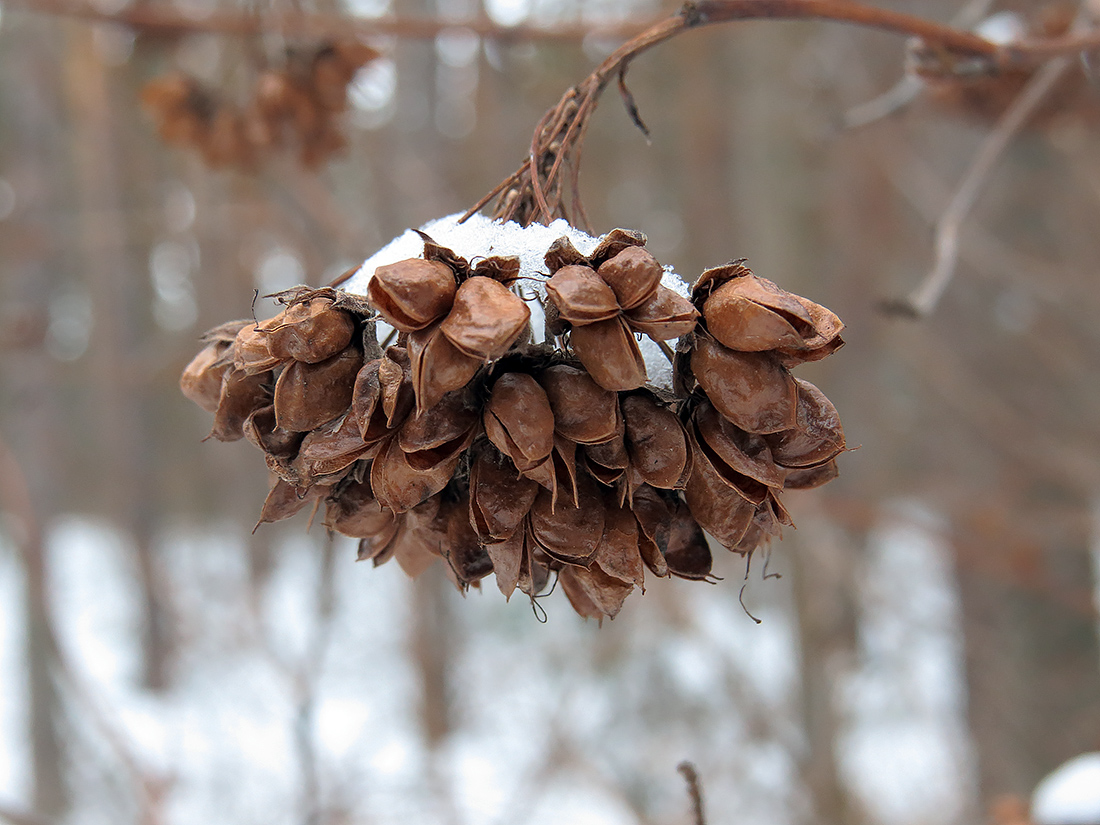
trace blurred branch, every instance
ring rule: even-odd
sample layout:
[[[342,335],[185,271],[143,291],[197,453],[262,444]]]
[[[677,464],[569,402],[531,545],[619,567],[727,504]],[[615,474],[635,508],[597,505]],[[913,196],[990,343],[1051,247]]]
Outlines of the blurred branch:
[[[678,765],[677,770],[684,778],[687,783],[689,796],[692,802],[693,818],[693,825],[706,825],[703,803],[701,783],[695,765],[689,761],[683,761]]]
[[[994,165],[1015,136],[1035,112],[1047,95],[1072,65],[1070,58],[1060,57],[1050,61],[1039,69],[1021,93],[1003,114],[971,163],[960,184],[937,222],[935,232],[935,263],[923,283],[906,298],[887,307],[890,311],[918,318],[925,317],[933,311],[954,274],[958,258],[958,236],[961,225],[973,206]]]
[[[196,33],[214,33],[232,35],[253,35],[271,32],[292,33],[305,36],[349,37],[389,36],[407,39],[432,39],[442,33],[462,29],[489,39],[513,42],[578,42],[587,37],[630,38],[646,27],[646,23],[634,22],[608,25],[574,24],[545,27],[521,25],[501,26],[484,19],[457,22],[443,19],[400,17],[372,18],[296,10],[274,11],[260,15],[250,11],[215,11],[200,17],[185,13],[170,3],[139,3],[114,12],[90,3],[75,3],[64,0],[4,0],[4,8],[54,16],[125,25],[145,33],[166,36],[178,36]]]

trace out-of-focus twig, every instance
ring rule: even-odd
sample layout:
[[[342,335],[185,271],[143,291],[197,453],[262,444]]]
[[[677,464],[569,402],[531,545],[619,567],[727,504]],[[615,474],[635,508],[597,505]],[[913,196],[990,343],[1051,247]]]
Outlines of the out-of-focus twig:
[[[887,310],[920,319],[932,312],[954,274],[958,258],[958,237],[961,225],[970,211],[993,167],[1013,138],[1027,122],[1050,91],[1064,75],[1071,65],[1070,58],[1060,57],[1050,61],[1039,70],[1017,98],[1003,114],[973,160],[946,208],[938,220],[935,230],[935,264],[921,284],[906,298],[888,305]]]
[[[704,810],[701,782],[694,764],[689,761],[682,761],[677,767],[678,772],[683,776],[688,786],[688,792],[692,803],[693,815],[693,825],[707,825]]]

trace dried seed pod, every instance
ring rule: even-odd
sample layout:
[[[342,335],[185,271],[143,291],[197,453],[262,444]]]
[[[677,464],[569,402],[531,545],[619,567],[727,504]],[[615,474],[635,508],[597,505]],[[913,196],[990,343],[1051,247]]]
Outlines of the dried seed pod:
[[[452,477],[462,451],[450,458],[426,469],[418,469],[410,464],[408,455],[402,450],[397,438],[390,438],[382,444],[371,465],[371,484],[376,497],[382,505],[398,513],[409,511],[441,491]]]
[[[479,261],[472,270],[472,276],[484,276],[492,279],[509,288],[520,277],[521,267],[520,257],[514,256],[490,256]]]
[[[485,431],[490,441],[505,455],[512,459],[518,470],[525,474],[548,459],[553,448],[554,418],[546,392],[532,376],[522,373],[504,373],[494,384],[484,414]]]
[[[699,314],[690,301],[665,287],[659,285],[652,297],[636,308],[625,313],[627,321],[632,329],[645,334],[656,340],[667,340],[689,334],[694,328]]]
[[[767,353],[743,353],[727,348],[705,335],[700,335],[691,356],[691,368],[695,378],[720,413],[747,432],[766,434],[789,429],[795,426],[797,418],[797,385],[786,369]]]
[[[796,425],[793,429],[777,432],[766,437],[776,462],[790,468],[806,468],[829,462],[844,450],[845,442],[842,426],[837,411],[829,400],[814,384],[795,378],[798,388],[798,400]]]
[[[443,263],[416,258],[411,258],[394,264],[378,267],[368,285],[368,294],[373,304],[390,325],[404,332],[420,331],[450,312],[457,290],[457,285],[453,271]]]
[[[678,418],[667,408],[661,405],[650,395],[646,393],[626,396],[620,401],[625,425],[624,441],[631,465],[638,473],[644,482],[658,488],[671,489],[686,483],[686,476],[690,471],[691,454],[686,433]]]
[[[470,474],[470,505],[469,520],[479,539],[487,543],[504,540],[514,535],[531,509],[538,491],[538,485],[530,479],[519,477],[514,467],[495,450],[488,448],[480,451],[472,462]]]
[[[709,580],[713,561],[712,555],[703,531],[684,502],[677,500],[670,510],[670,525],[668,543],[664,553],[669,572],[677,577],[694,580]]]
[[[566,566],[559,574],[559,581],[571,605],[578,614],[584,618],[593,618],[601,621],[605,617],[613,619],[620,611],[625,600],[633,590],[633,584],[625,583],[617,578],[606,573],[596,564],[589,568]]]
[[[791,470],[787,475],[784,485],[785,489],[809,489],[818,487],[836,478],[840,473],[835,459],[822,464],[800,469]]]
[[[500,358],[527,327],[530,317],[530,311],[524,302],[506,287],[488,277],[474,276],[464,281],[457,291],[451,311],[441,323],[440,330],[459,351],[468,356],[484,361]]]
[[[441,546],[441,554],[447,562],[454,581],[460,590],[464,590],[493,571],[492,561],[476,535],[467,516],[468,501],[460,501],[449,504],[441,513],[445,521],[446,538]]]
[[[209,436],[221,441],[235,441],[243,438],[245,421],[256,410],[271,403],[271,373],[263,373],[251,375],[235,368],[227,370],[223,377],[222,387],[218,405],[215,414],[213,427]]]
[[[614,391],[623,391],[635,389],[644,385],[646,380],[645,364],[639,348],[625,320],[619,315],[612,319],[582,326],[574,326],[570,334],[570,343],[576,355],[597,384],[606,389]]]
[[[548,490],[540,489],[530,512],[530,528],[532,536],[548,556],[564,563],[585,565],[594,557],[604,530],[606,507],[594,481],[585,476],[578,476],[578,485],[581,489],[580,496],[581,506],[576,506],[563,496],[558,497],[555,506],[555,498]]]
[[[453,392],[448,394],[436,405],[418,416],[408,418],[400,429],[397,439],[399,446],[406,454],[406,461],[414,470],[427,471],[439,465],[452,465],[475,438],[480,416],[480,411],[466,392]]]
[[[351,404],[356,376],[363,364],[362,354],[354,345],[322,362],[315,364],[295,360],[286,367],[276,383],[274,403],[278,425],[283,429],[302,432],[312,430],[334,419],[346,411]]]
[[[600,570],[618,580],[644,589],[644,569],[639,547],[639,532],[638,523],[630,509],[608,505],[606,512],[603,534],[593,562]]]
[[[233,363],[236,368],[248,374],[256,374],[269,371],[281,363],[281,359],[271,354],[265,327],[269,328],[273,322],[278,323],[279,316],[259,324],[249,324],[241,328],[238,332],[233,345]]]
[[[384,545],[392,539],[397,530],[397,521],[392,512],[382,507],[373,496],[369,481],[365,480],[339,485],[326,500],[326,513],[324,523],[327,529],[351,537],[363,539],[381,539],[378,544]]]
[[[586,460],[585,465],[588,471],[597,481],[607,486],[613,486],[624,474],[630,463],[622,435],[618,435],[611,439],[596,445],[587,445],[582,449]]]
[[[223,380],[231,365],[223,361],[222,356],[227,348],[225,344],[210,343],[201,350],[184,369],[180,379],[180,388],[184,396],[208,412],[213,413],[217,410],[221,399]]]
[[[279,323],[265,330],[268,338],[268,349],[273,356],[280,359],[292,359],[312,364],[321,362],[344,350],[351,341],[355,327],[354,321],[349,313],[333,307],[333,300],[328,297],[316,297],[291,304],[281,315]]]
[[[292,458],[297,454],[305,434],[301,432],[289,431],[279,427],[276,422],[274,405],[270,404],[255,411],[247,418],[243,427],[244,435],[248,441],[270,455],[285,458]]]
[[[368,457],[377,446],[363,442],[355,418],[348,414],[319,427],[306,435],[296,457],[290,466],[301,486],[309,486],[320,478],[344,472],[360,458]]]
[[[544,257],[544,262],[552,275],[563,267],[575,265],[588,266],[589,262],[587,258],[577,250],[568,237],[563,236],[553,242]]]
[[[555,432],[578,444],[597,444],[608,440],[621,430],[622,418],[616,393],[599,386],[586,371],[569,365],[561,364],[549,367],[540,374],[539,382],[545,390],[553,415]]]
[[[604,235],[590,257],[591,266],[598,268],[606,261],[616,256],[627,248],[645,246],[648,238],[640,231],[617,228]]]
[[[584,325],[615,318],[620,310],[614,291],[591,267],[574,265],[561,268],[546,282],[547,295],[557,308],[562,318],[576,325]]]
[[[692,442],[695,455],[691,475],[685,490],[685,499],[695,521],[721,544],[728,548],[736,547],[752,520],[757,505],[745,497],[741,490],[722,477],[693,438]]]
[[[637,246],[631,246],[624,249],[599,267],[598,274],[612,289],[620,308],[628,311],[636,308],[646,301],[652,298],[660,284],[664,270],[658,261],[644,248]]]
[[[481,364],[477,359],[466,355],[456,348],[442,332],[438,324],[410,334],[408,343],[413,387],[417,411],[421,412],[435,405],[447,393],[465,387],[476,373]]]
[[[743,490],[763,486],[782,489],[786,473],[784,469],[777,466],[767,439],[762,436],[744,431],[720,414],[710,403],[705,402],[696,409],[693,418],[697,435],[697,442],[701,445],[715,469],[725,478]],[[761,498],[765,493],[760,490],[759,495],[747,495],[750,499]],[[755,484],[748,483],[746,479],[753,480]]]
[[[262,507],[260,516],[256,526],[258,528],[261,524],[272,523],[289,518],[302,510],[309,503],[316,501],[321,493],[320,488],[309,491],[300,491],[295,487],[282,479],[276,479]]]

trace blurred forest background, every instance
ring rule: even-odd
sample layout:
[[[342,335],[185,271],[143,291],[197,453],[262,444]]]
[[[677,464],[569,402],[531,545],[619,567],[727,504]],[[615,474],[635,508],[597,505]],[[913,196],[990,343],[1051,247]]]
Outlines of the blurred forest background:
[[[845,349],[802,372],[837,404],[851,445],[834,484],[786,497],[798,527],[754,564],[740,605],[744,560],[718,557],[719,584],[657,580],[603,628],[577,620],[559,592],[544,601],[545,625],[519,597],[506,604],[491,581],[462,598],[436,568],[410,583],[396,566],[355,565],[352,540],[331,541],[302,517],[251,533],[269,482],[259,453],[247,443],[203,443],[210,417],[180,396],[176,381],[206,328],[250,313],[254,293],[328,281],[407,228],[468,207],[523,160],[537,119],[630,32],[677,7],[647,0],[361,0],[322,12],[444,22],[437,36],[416,29],[365,40],[382,52],[352,83],[344,154],[311,170],[287,153],[248,171],[208,169],[197,154],[164,145],[139,100],[144,83],[177,68],[244,99],[255,52],[318,42],[292,30],[257,38],[134,28],[78,17],[45,0],[4,0],[0,17],[0,815],[19,823],[560,823],[606,825],[690,822],[688,799],[675,765],[688,758],[700,769],[712,823],[940,825],[983,822],[996,799],[1027,794],[1059,762],[1100,747],[1100,668],[1096,603],[1100,488],[1100,151],[1096,88],[1084,77],[1010,144],[961,230],[959,271],[933,314],[920,322],[892,317],[880,305],[917,287],[932,263],[932,227],[994,122],[983,102],[925,93],[898,113],[860,128],[844,128],[844,113],[890,89],[903,75],[903,39],[836,24],[768,22],[718,26],[685,34],[636,60],[629,83],[653,138],[647,144],[610,89],[586,142],[580,186],[595,231],[632,227],[648,234],[652,251],[689,280],[706,267],[744,256],[758,274],[834,309],[848,324]],[[962,0],[882,0],[880,5],[948,21]],[[91,0],[98,16],[141,8],[141,0]],[[179,10],[201,22],[219,0],[179,0]],[[556,36],[475,34],[520,23]],[[223,8],[262,14],[299,7],[275,1]],[[1036,15],[1041,3],[984,3]]]

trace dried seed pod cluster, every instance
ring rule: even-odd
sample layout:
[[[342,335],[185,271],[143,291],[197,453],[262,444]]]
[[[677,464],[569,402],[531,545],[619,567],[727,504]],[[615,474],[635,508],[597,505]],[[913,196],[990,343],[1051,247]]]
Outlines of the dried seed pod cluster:
[[[258,73],[250,100],[243,105],[227,100],[189,75],[177,72],[153,79],[142,90],[142,101],[155,119],[160,137],[171,145],[198,150],[209,167],[254,169],[266,154],[285,149],[296,151],[303,165],[314,168],[345,146],[339,117],[347,109],[347,88],[358,70],[379,56],[374,49],[354,41],[325,43],[300,52],[291,52],[283,68],[268,68]]]
[[[827,309],[758,278],[738,262],[705,272],[689,295],[646,249],[643,235],[616,229],[583,253],[565,236],[543,247],[540,277],[518,257],[500,255],[468,260],[424,236],[423,255],[371,266],[361,295],[338,288],[300,289],[277,296],[285,308],[270,321],[230,323],[211,331],[180,382],[185,394],[216,417],[211,435],[222,440],[246,438],[262,450],[276,481],[263,507],[260,523],[286,518],[307,506],[322,508],[328,529],[359,539],[359,557],[380,564],[392,557],[413,576],[443,558],[456,585],[464,589],[492,573],[506,597],[518,590],[533,598],[557,580],[579,615],[612,618],[646,575],[708,579],[713,559],[704,530],[726,548],[746,555],[791,522],[780,500],[782,489],[814,487],[834,477],[844,438],[835,409],[815,386],[791,377],[789,367],[823,357],[841,346],[841,321]],[[658,387],[634,336],[677,341],[673,384]],[[546,320],[543,341],[530,326],[533,312]],[[376,324],[392,327],[384,351],[378,344]],[[534,283],[535,295],[518,292]]]

